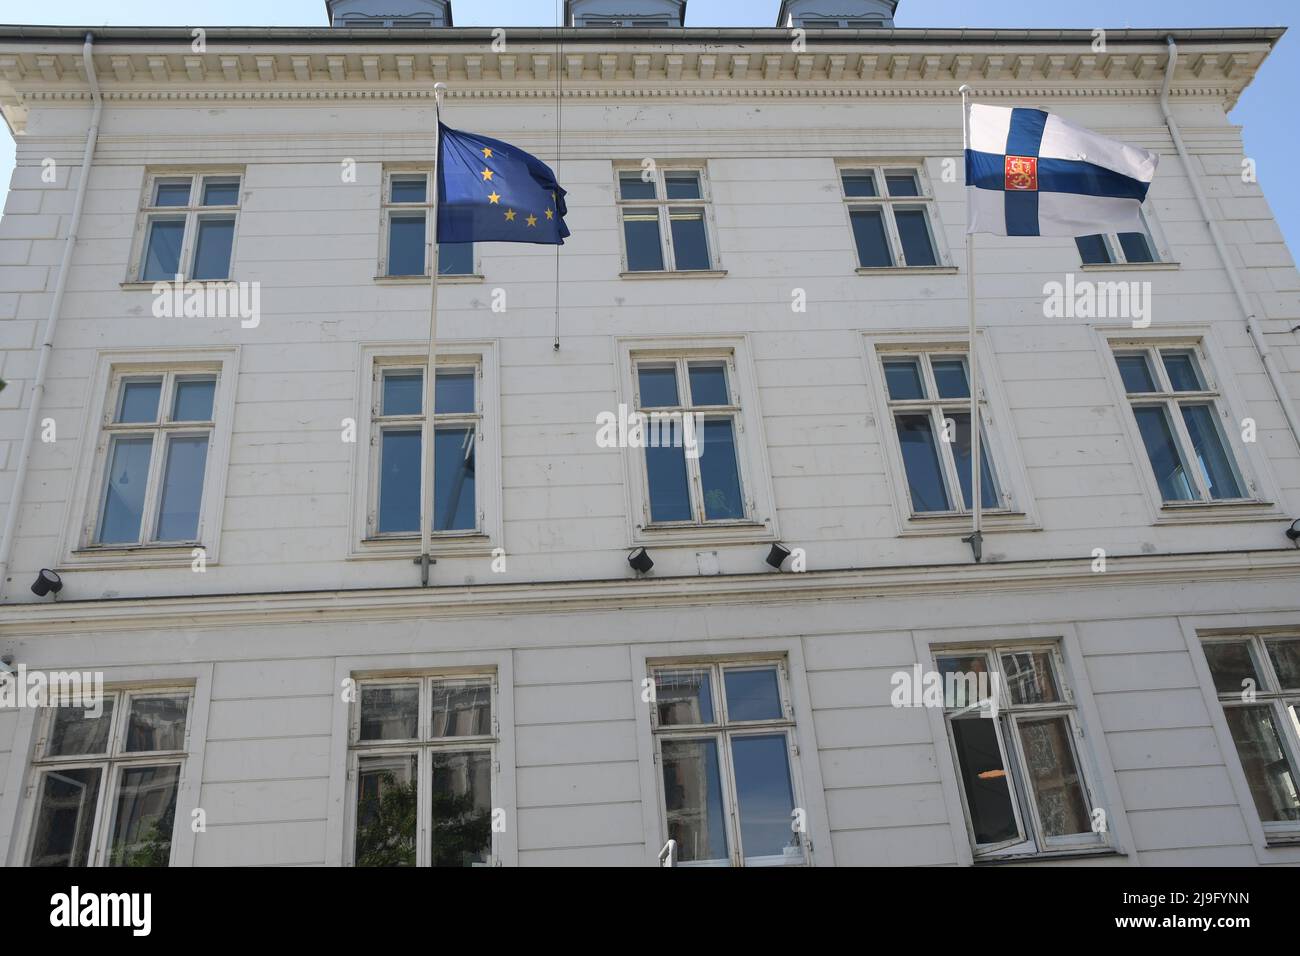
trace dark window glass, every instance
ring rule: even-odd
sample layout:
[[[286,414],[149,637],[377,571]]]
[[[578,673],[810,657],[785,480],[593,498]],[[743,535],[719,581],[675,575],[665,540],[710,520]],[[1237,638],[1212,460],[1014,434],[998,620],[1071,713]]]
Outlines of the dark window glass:
[[[1126,260],[1131,263],[1146,263],[1155,261],[1155,256],[1147,236],[1141,233],[1119,233],[1118,238]]]
[[[1211,405],[1183,405],[1181,411],[1203,478],[1212,498],[1218,500],[1242,498],[1243,492],[1235,474],[1231,460],[1215,421]]]
[[[951,720],[953,739],[976,843],[981,845],[1001,843],[1018,838],[1019,834],[1014,812],[1007,771],[999,749],[995,720],[975,715]]]
[[[213,404],[216,383],[214,379],[177,379],[173,403],[172,422],[206,422],[212,420]]]
[[[435,384],[435,413],[440,414],[472,413],[476,412],[475,393],[476,373],[472,370],[441,370],[436,373]]]
[[[1117,355],[1116,360],[1127,393],[1134,394],[1156,392],[1157,388],[1145,354],[1131,354],[1129,355]]]
[[[625,173],[620,175],[620,197],[624,200],[656,199],[656,186],[653,178],[648,181],[644,180],[639,173]]]
[[[159,182],[156,187],[154,206],[159,207],[184,207],[188,205],[190,193],[190,182],[177,183]]]
[[[227,279],[230,274],[231,260],[235,222],[234,218],[204,218],[199,220],[198,229],[198,236],[194,258],[193,278],[197,280],[214,280]]]
[[[492,817],[491,783],[492,763],[490,750],[476,750],[461,752],[434,751],[430,754],[431,774],[431,865],[437,867],[457,867],[486,866],[491,855]]]
[[[1084,264],[1110,264],[1113,260],[1105,238],[1100,234],[1076,238],[1076,244]]]
[[[1300,822],[1300,799],[1297,795],[1297,784],[1292,766],[1275,722],[1272,708],[1266,705],[1238,707],[1227,707],[1224,712],[1260,818],[1266,822]]]
[[[927,225],[925,212],[920,210],[896,210],[895,216],[905,259],[907,266],[932,266],[938,263]]]
[[[714,711],[711,693],[710,671],[706,669],[675,669],[658,671],[655,675],[658,722],[661,726],[709,724],[714,723]]]
[[[1191,354],[1184,352],[1162,352],[1161,356],[1170,381],[1171,387],[1176,391],[1202,391],[1203,387],[1195,362]]]
[[[706,419],[703,428],[701,454],[699,459],[706,520],[738,520],[746,516],[741,487],[733,423],[730,418],[718,419]]]
[[[870,171],[847,171],[842,174],[842,179],[845,195],[849,197],[876,197],[877,193],[874,176]]]
[[[180,271],[180,259],[185,227],[184,220],[153,220],[150,225],[142,274],[142,281],[172,281]]]
[[[1142,406],[1133,409],[1162,497],[1166,501],[1185,501],[1194,500],[1196,496],[1177,447],[1164,406]]]
[[[965,363],[962,359],[933,359],[932,368],[939,396],[944,399],[958,399],[970,397],[969,385],[967,379]]]
[[[684,447],[670,447],[649,447],[645,449],[650,503],[651,521],[658,522],[691,521],[693,517],[689,494]]]
[[[360,697],[360,718],[359,739],[365,741],[410,740],[419,737],[418,718],[420,688],[417,684],[394,686],[362,686]]]
[[[390,232],[388,254],[388,276],[425,275],[425,219],[424,215],[412,216],[394,216],[390,220]]]
[[[124,437],[119,436],[112,439],[109,456],[109,467],[102,518],[97,541],[102,544],[131,544],[140,541],[143,506],[153,443],[152,436]]]
[[[87,865],[97,808],[102,772],[100,768],[62,768],[45,772],[41,777],[40,800],[36,815],[30,865],[34,867],[83,867]]]
[[[965,507],[970,508],[972,499],[971,448],[971,438],[970,413],[953,413],[947,414],[956,425],[953,447],[955,461],[962,490],[962,496]],[[986,510],[995,509],[1000,506],[987,454],[987,435],[981,434],[981,507]]]
[[[119,423],[152,423],[157,421],[159,400],[161,392],[161,379],[124,381],[122,387],[118,411],[115,421]]]
[[[889,399],[898,401],[924,399],[926,395],[919,363],[916,359],[884,361],[884,367]]]
[[[197,539],[207,454],[209,443],[208,436],[184,436],[174,435],[167,440],[167,455],[164,468],[157,526],[154,533],[154,540],[162,542],[189,542]]]
[[[129,767],[122,770],[119,780],[113,829],[108,849],[108,865],[114,867],[167,867],[170,861],[180,769],[178,765]]]
[[[850,213],[860,266],[864,268],[893,266],[894,262],[889,247],[882,213],[878,210],[854,210]]]
[[[640,404],[641,408],[674,407],[679,404],[675,366],[639,366],[638,375]]]
[[[382,415],[386,416],[407,415],[417,415],[421,413],[423,405],[423,373],[419,371],[404,372],[385,372],[383,379]]]
[[[915,173],[886,173],[886,179],[887,189],[891,197],[914,197],[920,195],[919,187]]]
[[[696,271],[709,269],[711,265],[703,210],[691,209],[684,210],[674,209],[670,212],[670,221],[676,269],[684,271]]]
[[[477,527],[475,484],[475,429],[471,426],[444,426],[436,429],[435,450],[435,496],[436,502],[433,531],[459,531],[472,530]]]
[[[475,267],[474,262],[474,243],[441,243],[439,247],[439,274],[445,276],[473,275]]]
[[[658,211],[654,209],[631,209],[624,212],[624,225],[628,270],[633,272],[642,271],[664,271],[663,253],[660,238]]]
[[[940,512],[952,510],[944,480],[931,420],[928,414],[901,414],[896,416],[896,425],[914,510],[918,512]]]
[[[204,180],[203,206],[231,206],[238,205],[239,199],[239,181]]]
[[[379,510],[377,530],[381,533],[412,532],[420,530],[421,434],[419,429],[384,430],[381,440]]]
[[[721,363],[690,363],[689,370],[692,403],[696,406],[724,406],[732,404],[727,386],[725,365]]]
[[[778,671],[776,667],[766,666],[755,668],[725,668],[723,674],[727,705],[728,721],[748,721],[781,719],[783,715]]]
[[[733,737],[731,743],[740,826],[741,843],[746,860],[762,857],[784,856],[787,849],[798,848],[798,839],[791,825],[794,801],[787,747],[787,737],[783,734]]]
[[[727,859],[729,855],[717,741],[711,738],[694,740],[671,739],[661,742],[666,816],[669,839],[676,840],[679,861],[686,862]]]
[[[1240,694],[1250,688],[1260,689],[1261,681],[1247,642],[1215,642],[1204,644],[1204,650],[1216,689],[1217,694]]]
[[[417,756],[402,754],[360,758],[358,770],[355,854],[355,865],[359,867],[416,866],[417,784]]]
[[[699,174],[694,172],[670,172],[665,174],[665,180],[668,199],[674,200],[679,199],[689,200],[702,198]]]
[[[425,203],[428,199],[427,177],[422,176],[418,177],[394,177],[391,181],[391,203]]]

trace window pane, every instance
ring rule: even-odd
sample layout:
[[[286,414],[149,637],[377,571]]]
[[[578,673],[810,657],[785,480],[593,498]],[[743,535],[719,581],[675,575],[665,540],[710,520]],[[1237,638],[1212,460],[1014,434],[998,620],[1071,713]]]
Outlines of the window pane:
[[[388,255],[388,276],[424,275],[426,270],[425,241],[425,216],[394,216],[390,218],[390,228]]]
[[[690,521],[693,517],[688,487],[684,447],[646,447],[645,452],[650,504],[651,520],[655,522]]]
[[[489,680],[438,680],[432,684],[432,717],[431,736],[435,738],[477,736],[487,736],[493,733],[491,716],[492,698],[492,686]]]
[[[114,704],[114,697],[104,695],[100,717],[79,706],[62,706],[55,709],[46,750],[46,756],[79,756],[106,753]]]
[[[418,799],[416,755],[387,755],[360,758],[358,770],[355,852],[355,866],[362,867],[416,866],[416,819]]]
[[[796,833],[792,827],[794,800],[785,733],[759,736],[740,736],[732,738],[732,755],[740,823],[741,846],[747,861],[760,857],[783,856],[796,862],[803,862]]]
[[[1162,352],[1161,356],[1173,390],[1178,391],[1200,391],[1204,389],[1195,360],[1189,352]]]
[[[183,379],[176,382],[171,420],[177,422],[211,422],[216,383],[214,379]]]
[[[1027,776],[1032,785],[1040,822],[1045,836],[1052,837],[1092,832],[1090,811],[1070,742],[1071,731],[1067,717],[1060,716],[1039,720],[1020,720],[1019,725],[1021,744],[1025,756]]]
[[[178,765],[153,767],[129,767],[122,770],[117,796],[112,836],[108,849],[108,865],[114,867],[167,867],[170,859],[180,769]]]
[[[435,506],[433,531],[474,530],[477,526],[475,483],[475,427],[438,427],[435,434]]]
[[[640,408],[668,407],[678,406],[679,402],[675,366],[638,366],[638,376]]]
[[[958,475],[961,485],[963,505],[970,509],[972,500],[971,451],[971,430],[969,413],[954,412],[947,416],[954,421],[955,429],[953,448]],[[981,433],[981,507],[987,510],[1001,507],[991,468],[989,464],[987,434]]]
[[[624,200],[656,199],[655,184],[653,177],[648,181],[644,180],[640,173],[629,172],[620,174],[619,180],[620,184],[620,197]]]
[[[728,721],[743,721],[779,719],[783,717],[778,671],[776,667],[767,666],[756,668],[727,668],[722,672],[726,696]]]
[[[491,822],[492,810],[491,785],[492,759],[489,750],[463,752],[445,752],[435,751],[430,754],[431,772],[431,865],[437,867],[487,866],[491,856]]]
[[[1181,409],[1186,427],[1206,485],[1213,500],[1243,498],[1243,491],[1237,479],[1211,406],[1204,405],[1184,405]]]
[[[125,751],[130,753],[184,750],[188,705],[188,696],[132,697],[129,710]]]
[[[197,280],[216,280],[229,278],[231,259],[235,222],[233,218],[206,218],[199,221],[193,276]]]
[[[1109,247],[1105,239],[1101,234],[1075,238],[1083,264],[1109,264],[1113,262]]]
[[[692,404],[696,406],[724,406],[732,404],[727,384],[725,364],[720,363],[690,363],[689,371]]]
[[[883,216],[880,210],[853,210],[850,215],[860,264],[864,268],[893,266],[894,262],[887,239]]]
[[[476,375],[474,370],[440,370],[435,375],[435,413],[443,414],[476,413],[475,395],[475,383]]]
[[[939,512],[952,510],[941,468],[930,416],[926,414],[896,415],[896,426],[908,481],[913,509],[918,512]]]
[[[664,269],[663,253],[660,237],[658,212],[654,209],[631,209],[624,212],[624,226],[628,271],[660,271]]]
[[[403,371],[401,372],[387,372],[383,374],[382,416],[417,415],[422,412],[423,392],[423,371]]]
[[[1150,243],[1145,235],[1141,233],[1119,233],[1118,238],[1126,260],[1131,263],[1143,263],[1155,261],[1154,254]]]
[[[932,368],[939,396],[945,399],[969,398],[970,394],[966,371],[965,361],[961,359],[933,359]]]
[[[924,384],[918,361],[913,359],[887,361],[883,363],[888,393],[891,400],[920,400],[926,397]]]
[[[712,724],[715,720],[711,689],[710,672],[708,668],[661,670],[655,673],[655,692],[659,726]]]
[[[117,413],[114,421],[120,423],[152,423],[157,421],[158,409],[161,390],[161,379],[141,381],[126,381],[122,383]]]
[[[474,259],[474,243],[441,243],[439,249],[439,274],[444,276],[459,275],[473,275],[475,270]]]
[[[919,185],[916,174],[912,172],[896,172],[887,172],[886,177],[887,188],[890,196],[899,197],[920,196]]]
[[[1217,693],[1239,695],[1249,689],[1262,690],[1261,681],[1248,642],[1214,642],[1203,644],[1204,650]]]
[[[1051,653],[1044,651],[1021,651],[1001,654],[1003,676],[1013,704],[1031,704],[1054,703],[1061,700],[1055,677]]]
[[[1225,708],[1225,716],[1231,732],[1260,817],[1265,822],[1300,821],[1300,798],[1297,793],[1294,771],[1280,739],[1271,707],[1263,705],[1259,706]]]
[[[1162,497],[1166,501],[1188,501],[1196,498],[1174,439],[1164,406],[1134,407],[1134,412]]]
[[[239,180],[227,181],[209,179],[204,181],[203,206],[234,206],[239,204]]]
[[[381,444],[378,532],[383,533],[418,531],[420,527],[421,435],[420,430],[387,430],[382,433]]]
[[[1134,394],[1154,392],[1158,391],[1146,354],[1125,354],[1116,356],[1116,361],[1127,393]]]
[[[157,527],[153,539],[162,542],[186,542],[197,540],[209,438],[206,436],[173,436],[168,441]]]
[[[1008,775],[999,748],[995,719],[977,716],[951,720],[952,734],[976,845],[994,844],[1016,839],[1020,836],[1013,807]]]
[[[678,199],[689,200],[702,198],[699,172],[669,172],[664,175],[668,199]]]
[[[736,520],[744,518],[745,510],[735,443],[734,422],[729,418],[704,420],[699,460],[706,520]]]
[[[938,672],[944,678],[944,707],[954,709],[964,709],[976,706],[993,697],[993,685],[990,675],[988,660],[984,654],[939,657],[936,661]]]
[[[1282,688],[1287,690],[1300,688],[1300,639],[1290,638],[1265,642],[1268,652]]]
[[[667,830],[669,838],[677,842],[678,860],[682,862],[726,860],[729,856],[717,743],[714,739],[690,740],[671,739],[662,741],[662,752]]]
[[[153,220],[150,225],[141,279],[148,282],[173,280],[180,271],[180,258],[185,226],[184,220]]]
[[[932,266],[938,263],[926,220],[926,212],[919,210],[896,210],[895,217],[906,264],[913,267],[922,266]]]
[[[32,867],[87,866],[102,774],[101,768],[78,768],[46,771],[42,776],[39,803],[34,824],[34,838],[30,861]]]
[[[422,175],[413,177],[391,177],[391,203],[424,203],[428,201],[427,177]]]
[[[710,269],[710,259],[703,210],[673,210],[670,214],[670,220],[676,269],[685,271]]]
[[[870,171],[864,170],[862,171],[845,171],[841,176],[846,197],[875,197],[877,193],[874,176]]]
[[[363,741],[412,740],[419,736],[418,724],[420,691],[419,684],[390,686],[362,685],[360,692],[360,714],[359,739]]]
[[[153,442],[152,436],[136,437],[114,437],[110,446],[108,471],[102,516],[97,541],[102,544],[135,543],[139,542],[144,499]]]
[[[159,207],[184,207],[188,205],[190,192],[190,184],[188,180],[183,182],[158,182],[156,188],[154,206]]]

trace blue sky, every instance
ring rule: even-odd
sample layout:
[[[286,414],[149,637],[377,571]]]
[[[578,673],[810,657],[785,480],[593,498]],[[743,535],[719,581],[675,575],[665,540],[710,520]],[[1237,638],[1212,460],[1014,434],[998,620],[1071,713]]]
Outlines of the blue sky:
[[[1295,0],[1240,0],[1229,5],[1219,0],[1091,0],[1088,4],[1028,3],[1020,0],[901,0],[896,21],[899,27],[1097,28],[1150,27],[1290,26],[1300,9]],[[1285,173],[1294,160],[1295,130],[1286,116],[1295,114],[1294,91],[1300,89],[1300,37],[1289,35],[1283,39],[1229,118],[1244,127],[1247,155],[1256,160],[1259,179],[1293,251],[1300,239],[1300,180]],[[58,4],[10,7],[0,15],[2,22],[81,25],[325,25],[324,0],[113,0],[58,0]],[[560,0],[452,0],[457,26],[555,25]],[[778,0],[690,0],[687,26],[774,26]],[[7,187],[14,160],[13,142],[0,124],[0,201]]]

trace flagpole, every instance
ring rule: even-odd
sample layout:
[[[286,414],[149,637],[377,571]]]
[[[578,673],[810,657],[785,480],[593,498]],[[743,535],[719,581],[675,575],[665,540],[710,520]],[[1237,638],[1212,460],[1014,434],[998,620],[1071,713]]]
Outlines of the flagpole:
[[[966,248],[967,260],[967,289],[969,333],[968,359],[970,400],[971,464],[971,492],[972,534],[962,542],[970,544],[976,564],[982,561],[982,501],[981,480],[982,474],[977,337],[974,240],[974,233],[970,232],[970,210],[968,197]],[[963,112],[963,161],[970,144],[970,85],[962,85],[960,89]]]
[[[447,88],[446,83],[438,82],[434,84],[435,107],[434,172],[431,185],[432,191],[430,220],[427,231],[430,250],[431,292],[426,372],[424,376],[423,405],[424,412],[423,473],[420,513],[421,554],[413,562],[421,566],[421,585],[427,587],[430,583],[430,566],[436,562],[432,556],[433,515],[436,504],[435,475],[435,441],[436,349],[439,273],[439,245],[437,236],[439,208],[440,147],[441,131],[440,113],[442,98]]]

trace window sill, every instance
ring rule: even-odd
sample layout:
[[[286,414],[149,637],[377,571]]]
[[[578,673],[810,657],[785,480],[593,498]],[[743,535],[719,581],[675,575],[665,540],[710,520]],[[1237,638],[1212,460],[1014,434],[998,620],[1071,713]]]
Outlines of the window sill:
[[[994,866],[1012,864],[1026,864],[1103,857],[1125,858],[1127,854],[1113,847],[1095,847],[1020,854],[1001,857],[974,857],[973,864],[978,867]]]
[[[959,273],[959,269],[954,266],[890,266],[888,267],[859,267],[855,269],[856,274],[865,276],[870,275],[897,275],[920,274],[943,275],[954,275]]]
[[[620,272],[619,276],[623,279],[683,279],[716,278],[724,277],[728,274],[726,270],[690,270],[670,271],[665,270],[661,271],[628,271]]]
[[[972,525],[972,515],[968,513],[957,515],[914,515],[906,519],[901,534],[905,536],[935,536],[970,532]],[[1040,530],[1042,526],[1031,520],[1028,514],[1020,512],[981,512],[981,530],[989,533]]]
[[[176,280],[173,278],[164,280],[128,280],[119,284],[119,288],[125,291],[152,291],[156,285],[163,284],[169,287],[176,287]],[[234,278],[203,280],[185,278],[180,281],[184,287],[196,287],[200,288],[213,287],[228,287],[239,282]]]
[[[1275,502],[1260,500],[1244,500],[1209,503],[1198,502],[1181,504],[1161,503],[1155,524],[1217,523],[1227,520],[1246,521],[1276,521],[1281,517]]]
[[[1291,849],[1300,848],[1300,834],[1295,835],[1268,837],[1265,841],[1265,847],[1271,849]]]
[[[351,560],[386,560],[403,559],[413,561],[421,557],[420,541],[415,537],[404,537],[364,538],[355,546],[347,557]],[[454,537],[436,537],[432,543],[432,557],[490,556],[497,546],[489,536],[478,532]]]
[[[635,528],[632,545],[637,546],[672,548],[677,547],[692,547],[704,545],[746,544],[775,541],[776,536],[767,523],[751,522],[739,522],[718,526],[652,526]]]
[[[123,547],[88,547],[75,549],[69,555],[65,565],[67,570],[98,570],[190,567],[194,559],[193,551],[200,548],[205,551],[205,568],[217,565],[213,550],[198,542],[183,545],[146,545]]]
[[[382,285],[413,285],[428,286],[432,283],[429,275],[417,276],[374,276],[374,283]],[[439,285],[456,284],[477,284],[485,282],[485,276],[478,274],[471,275],[440,275],[438,280]]]
[[[1104,272],[1109,271],[1132,272],[1155,271],[1178,271],[1181,267],[1181,263],[1177,262],[1161,262],[1147,263],[1084,263],[1080,265],[1083,272]]]

